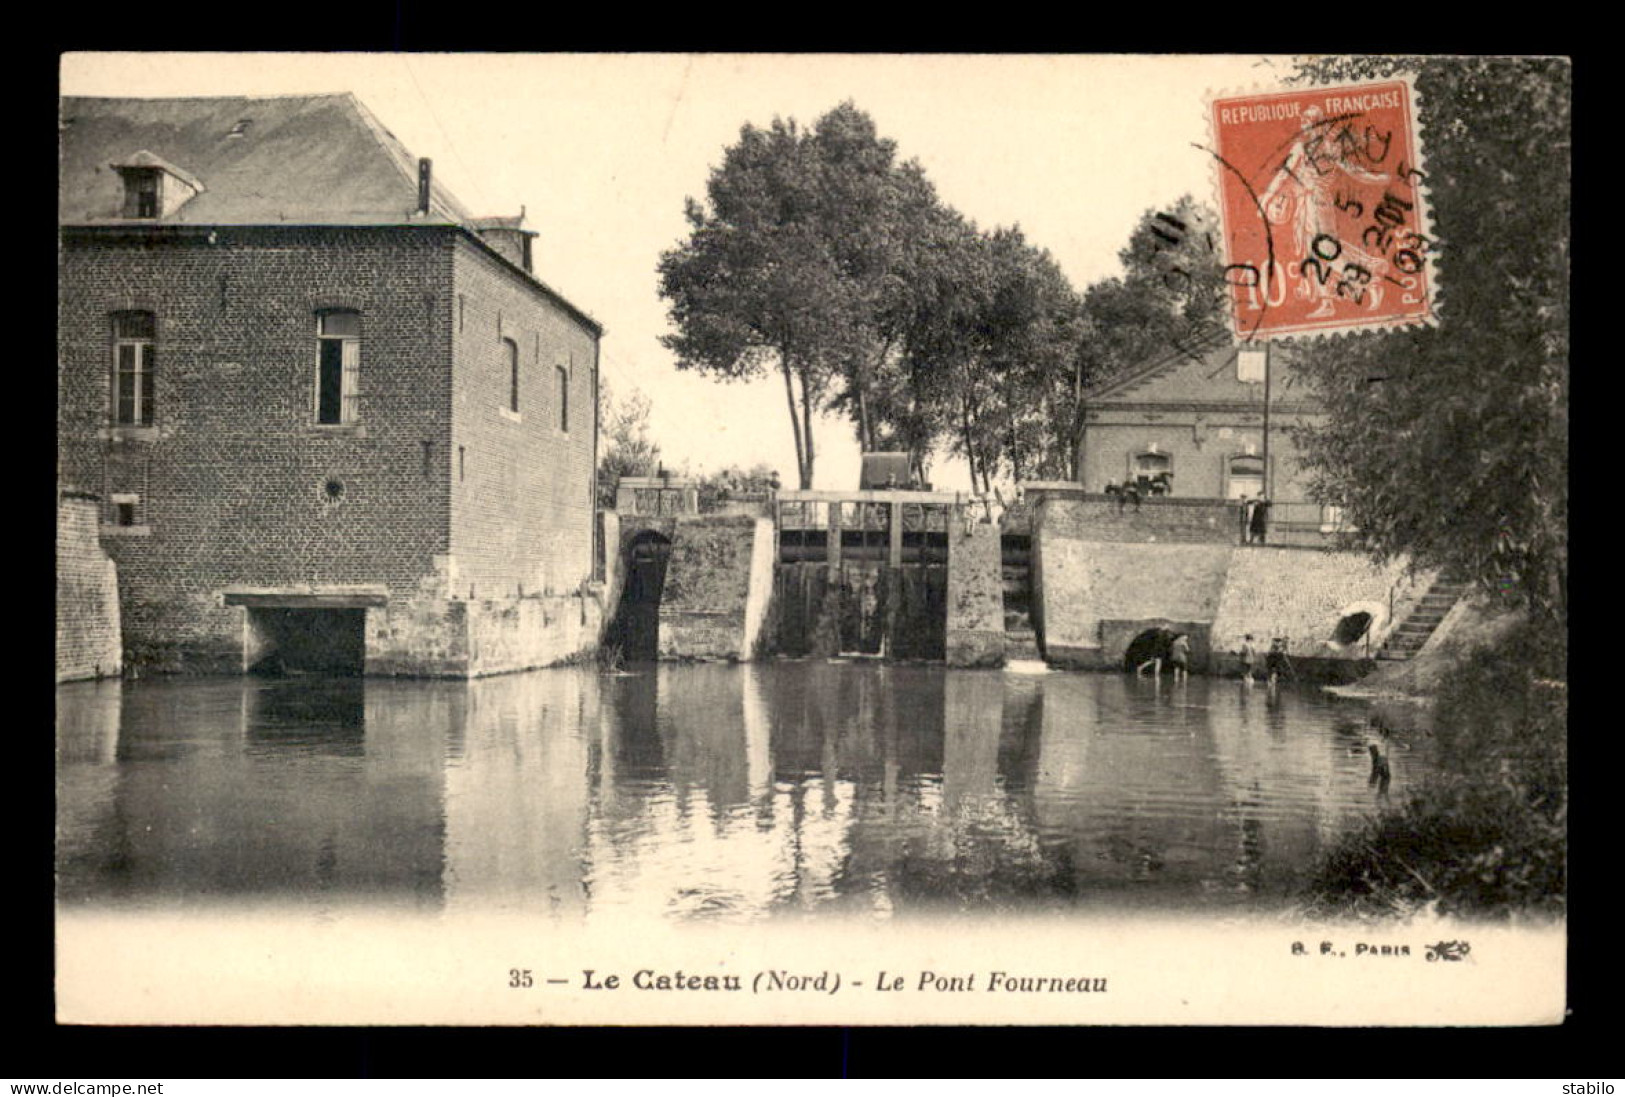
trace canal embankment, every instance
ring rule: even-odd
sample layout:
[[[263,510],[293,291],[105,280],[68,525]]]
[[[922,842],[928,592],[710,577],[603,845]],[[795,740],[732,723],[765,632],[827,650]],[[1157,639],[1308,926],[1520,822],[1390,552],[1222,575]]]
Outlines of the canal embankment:
[[[1520,614],[1492,614],[1469,606],[1427,661],[1386,676],[1413,689],[1429,689],[1432,702],[1415,731],[1393,729],[1373,720],[1372,737],[1382,755],[1402,756],[1422,734],[1436,766],[1433,773],[1389,808],[1344,836],[1322,857],[1304,892],[1304,912],[1316,916],[1409,916],[1422,913],[1479,918],[1561,917],[1565,913],[1568,799],[1566,637],[1558,627],[1543,628]]]

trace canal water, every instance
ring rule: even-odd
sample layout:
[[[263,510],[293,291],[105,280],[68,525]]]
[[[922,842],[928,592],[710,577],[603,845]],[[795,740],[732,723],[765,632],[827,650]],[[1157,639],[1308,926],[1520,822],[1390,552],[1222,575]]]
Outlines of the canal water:
[[[1141,909],[1258,911],[1284,909],[1319,853],[1382,804],[1367,748],[1372,736],[1366,706],[1288,683],[1277,691],[1202,677],[1183,685],[1119,675],[1053,672],[1037,675],[857,661],[791,660],[749,665],[649,665],[621,677],[570,667],[468,682],[302,678],[179,679],[75,684],[58,689],[58,897],[64,908],[170,910],[225,906],[536,915],[589,921],[635,914],[673,921],[820,918],[836,912],[889,920],[951,912]],[[1394,800],[1431,770],[1428,737],[1401,731],[1388,741]]]

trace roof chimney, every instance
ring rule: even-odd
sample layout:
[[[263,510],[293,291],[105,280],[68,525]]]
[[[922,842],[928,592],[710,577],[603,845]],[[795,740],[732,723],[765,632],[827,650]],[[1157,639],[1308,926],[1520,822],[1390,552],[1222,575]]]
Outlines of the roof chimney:
[[[418,201],[417,212],[422,215],[426,215],[430,209],[432,162],[430,158],[420,158],[418,164]]]

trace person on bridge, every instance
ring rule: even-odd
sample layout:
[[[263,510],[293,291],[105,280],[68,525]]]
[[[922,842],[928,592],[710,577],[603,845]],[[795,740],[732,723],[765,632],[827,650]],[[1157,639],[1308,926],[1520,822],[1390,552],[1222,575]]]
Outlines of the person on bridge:
[[[1271,502],[1262,494],[1250,501],[1248,505],[1250,512],[1247,527],[1247,544],[1266,544],[1267,517]]]

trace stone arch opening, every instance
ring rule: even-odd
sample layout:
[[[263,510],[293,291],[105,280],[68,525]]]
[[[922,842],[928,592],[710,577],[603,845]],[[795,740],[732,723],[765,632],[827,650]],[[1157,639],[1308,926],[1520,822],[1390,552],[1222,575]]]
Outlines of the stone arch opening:
[[[1345,606],[1338,612],[1337,619],[1327,640],[1328,644],[1334,648],[1346,648],[1363,641],[1369,642],[1388,620],[1387,606],[1375,601],[1358,601]]]
[[[1140,631],[1129,644],[1125,652],[1123,663],[1123,670],[1131,672],[1146,661],[1155,658],[1167,658],[1169,646],[1176,634],[1173,630],[1165,627],[1156,627]]]
[[[659,652],[659,614],[672,541],[659,531],[647,530],[635,536],[627,545],[625,580],[615,621],[609,641],[618,646],[624,659],[647,661],[657,659]]]
[[[1372,615],[1365,611],[1357,611],[1341,616],[1334,630],[1332,639],[1338,644],[1347,645],[1357,642],[1369,632],[1373,619]]]

